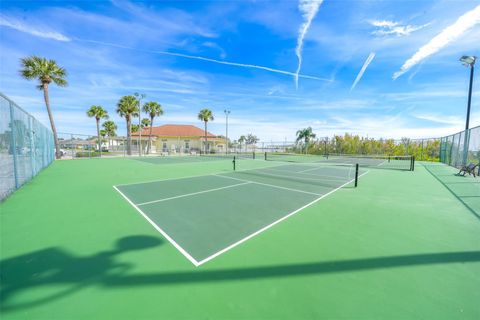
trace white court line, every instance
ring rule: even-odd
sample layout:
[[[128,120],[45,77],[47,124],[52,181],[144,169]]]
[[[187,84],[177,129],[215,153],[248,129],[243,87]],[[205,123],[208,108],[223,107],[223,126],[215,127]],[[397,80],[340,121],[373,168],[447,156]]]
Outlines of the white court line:
[[[216,191],[231,188],[243,185],[249,184],[252,182],[245,182],[237,184],[206,190],[192,193],[190,193],[172,197],[155,200],[142,203],[135,205],[139,206],[166,201],[181,198],[195,195]]]
[[[314,204],[320,200],[335,192],[341,188],[351,183],[356,179],[353,179],[333,190],[319,197],[311,202],[279,219],[264,227],[242,239],[221,250],[214,254],[198,262],[199,265],[201,265],[228,251],[246,241],[261,233],[288,218],[292,216],[302,210]],[[370,171],[366,171],[366,172],[358,176],[360,177],[368,173]]]
[[[159,232],[178,250],[193,264],[197,267],[232,249],[237,246],[272,227],[277,224],[302,210],[310,206],[348,184],[353,182],[354,178],[339,187],[327,193],[322,195],[311,202],[264,227],[232,244],[208,257],[200,261],[195,259],[184,249],[176,242],[162,229],[154,222],[137,206],[115,186],[112,187],[131,205]],[[235,178],[213,174],[211,175],[215,176],[237,180],[242,180]],[[272,185],[256,183],[276,188],[289,189]],[[370,172],[367,171],[358,176],[360,177]],[[290,190],[293,191],[301,191],[299,190]],[[165,179],[169,181],[173,179]],[[313,194],[318,196],[320,194]]]
[[[241,179],[228,176],[224,176],[219,174],[214,176],[230,179],[247,182],[250,183],[260,185],[262,185],[274,188],[283,189],[296,192],[314,195],[318,196],[322,194],[314,193],[310,192],[296,189],[269,184],[263,183],[258,182],[249,180]]]
[[[118,192],[119,192],[122,197],[127,200],[127,202],[135,208],[151,225],[158,231],[178,250],[191,262],[197,267],[201,264],[196,260],[185,250],[177,243],[163,230],[154,222],[139,208],[126,196],[115,186],[113,186],[114,189]]]

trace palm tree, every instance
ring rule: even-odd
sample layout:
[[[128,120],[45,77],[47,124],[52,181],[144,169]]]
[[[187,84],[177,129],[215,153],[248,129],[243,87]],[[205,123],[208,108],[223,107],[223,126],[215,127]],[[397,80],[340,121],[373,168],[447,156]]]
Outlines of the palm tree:
[[[100,154],[100,158],[102,155],[102,146],[101,148],[102,141],[100,137],[100,120],[103,119],[108,119],[108,112],[100,106],[96,105],[92,105],[88,111],[87,112],[87,116],[91,118],[94,117],[96,121],[97,132],[98,142],[98,147]]]
[[[148,102],[143,105],[143,111],[149,115],[150,117],[150,124],[149,141],[147,149],[147,154],[149,154],[151,149],[151,141],[153,122],[155,117],[163,115],[163,111],[162,107],[159,103],[155,102],[151,101],[153,102]]]
[[[117,112],[120,116],[125,117],[127,126],[127,154],[130,155],[132,154],[131,149],[131,131],[132,127],[131,123],[132,117],[136,117],[139,113],[139,102],[135,96],[130,95],[128,96],[123,96],[117,104]]]
[[[240,151],[242,151],[242,144],[246,142],[247,138],[246,139],[245,135],[241,135],[239,139],[238,138],[238,142],[240,145]]]
[[[141,121],[141,128],[143,129],[147,127],[150,127],[151,121],[151,120],[147,118],[143,118]]]
[[[131,132],[134,133],[135,133],[139,132],[140,126],[137,124],[132,124],[131,127]]]
[[[207,152],[207,147],[208,143],[207,138],[207,124],[209,120],[212,121],[215,119],[211,110],[205,108],[205,109],[200,110],[199,114],[198,115],[198,119],[204,122],[205,134],[205,147],[204,151],[206,155]]]
[[[61,155],[56,128],[50,106],[49,95],[49,84],[52,82],[59,86],[64,87],[68,85],[66,78],[67,73],[65,69],[57,65],[56,61],[36,56],[32,56],[20,59],[22,68],[20,71],[21,76],[27,80],[38,79],[40,83],[37,87],[38,89],[43,91],[46,106],[53,134],[56,153],[56,159],[60,159]]]
[[[306,148],[305,151],[307,151],[308,145],[311,139],[315,138],[316,136],[313,132],[312,128],[310,127],[296,131],[298,132],[296,133],[297,137],[296,141],[297,143],[303,140],[305,144]]]
[[[105,121],[102,125],[106,133],[106,134],[109,138],[109,148],[111,145],[111,138],[116,136],[117,125],[116,125],[114,121],[108,120],[110,121]]]

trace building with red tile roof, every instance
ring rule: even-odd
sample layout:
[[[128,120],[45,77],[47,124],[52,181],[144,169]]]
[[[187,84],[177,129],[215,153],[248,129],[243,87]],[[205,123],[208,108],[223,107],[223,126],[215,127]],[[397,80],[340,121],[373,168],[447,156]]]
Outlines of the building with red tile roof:
[[[181,125],[168,124],[160,126],[152,127],[152,148],[151,153],[167,152],[170,153],[184,153],[199,152],[200,150],[204,150],[205,132],[204,130],[192,125]],[[207,131],[207,150],[215,150],[221,152],[225,147],[225,139]],[[142,142],[144,137],[148,137],[150,133],[150,127],[146,127],[140,132],[132,133],[132,139],[137,139],[141,134],[142,138]]]

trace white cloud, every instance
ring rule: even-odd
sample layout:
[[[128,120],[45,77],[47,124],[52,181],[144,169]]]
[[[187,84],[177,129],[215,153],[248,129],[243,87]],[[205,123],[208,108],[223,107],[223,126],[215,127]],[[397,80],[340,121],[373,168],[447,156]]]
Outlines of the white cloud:
[[[298,32],[297,45],[295,50],[298,60],[298,64],[296,72],[294,76],[296,86],[298,89],[298,79],[302,64],[302,54],[304,39],[307,32],[310,27],[312,21],[318,11],[319,7],[324,0],[299,0],[299,9],[302,14],[303,22],[300,27]]]
[[[375,57],[375,53],[373,52],[371,52],[365,61],[362,67],[355,80],[350,89],[351,92],[356,86],[362,77],[365,71],[371,62],[374,58]]]
[[[387,20],[370,20],[369,23],[373,26],[378,28],[372,32],[373,35],[380,36],[388,36],[392,35],[397,36],[407,36],[414,32],[422,29],[431,24],[429,23],[417,26],[413,25],[402,25],[401,23]]]
[[[413,116],[419,119],[437,123],[447,124],[457,126],[461,126],[464,122],[464,118],[463,118],[459,116],[451,116],[435,114],[414,114]]]
[[[60,33],[54,31],[50,31],[46,29],[40,27],[36,27],[30,26],[18,20],[11,17],[7,17],[4,15],[0,15],[0,26],[3,26],[11,28],[21,32],[27,33],[38,37],[56,40],[61,41],[67,42],[72,40],[64,35]]]
[[[217,44],[213,42],[207,41],[209,42],[204,42],[202,45],[206,47],[212,48],[218,50],[220,53],[220,57],[221,59],[225,59],[226,57],[226,53],[224,49],[220,46]]]
[[[410,58],[403,64],[399,71],[395,72],[393,75],[394,80],[406,72],[415,65],[419,63],[431,55],[433,55],[452,42],[456,40],[468,30],[480,22],[480,5],[460,17],[455,23],[449,26],[423,46]]]
[[[219,64],[252,69],[257,69],[275,73],[287,75],[309,79],[323,81],[331,82],[333,80],[330,79],[307,75],[299,74],[287,71],[263,66],[248,64],[233,62],[226,61],[208,58],[200,56],[196,56],[178,53],[163,51],[151,50],[139,49],[134,47],[118,44],[100,41],[85,39],[76,38],[75,40],[92,43],[115,47],[125,49],[151,53],[156,54],[172,56],[180,57],[188,59],[199,60]]]

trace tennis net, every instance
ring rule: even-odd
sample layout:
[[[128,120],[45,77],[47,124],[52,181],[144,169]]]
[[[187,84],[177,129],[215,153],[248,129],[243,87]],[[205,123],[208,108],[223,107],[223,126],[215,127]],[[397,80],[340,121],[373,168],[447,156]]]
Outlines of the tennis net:
[[[390,169],[410,171],[414,171],[414,156],[399,156],[377,155],[364,155],[342,154],[313,155],[289,153],[265,153],[265,160],[310,163],[331,163],[354,164],[358,164],[363,167],[371,167],[385,169]]]
[[[240,158],[247,159],[255,159],[255,153],[253,152],[245,152],[243,153],[231,153],[225,154],[227,153],[221,153],[207,154],[201,153],[200,156],[205,158],[218,159],[228,159],[232,160],[234,157],[238,159]]]
[[[242,169],[242,166],[236,168],[234,160],[234,167],[235,177],[249,181],[273,185],[300,190],[316,193],[325,191],[325,187],[330,188],[337,188],[351,183],[356,187],[358,182],[359,170],[358,166],[353,164],[309,163],[288,163],[252,169]]]

